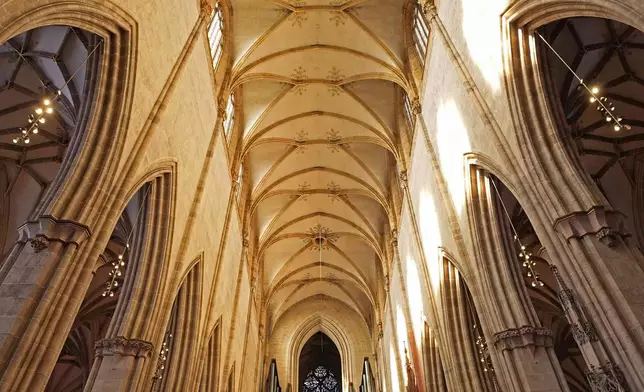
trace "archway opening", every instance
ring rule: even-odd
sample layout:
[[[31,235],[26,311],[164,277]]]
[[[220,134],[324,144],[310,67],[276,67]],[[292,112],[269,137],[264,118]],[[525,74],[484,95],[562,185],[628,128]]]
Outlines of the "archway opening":
[[[28,220],[34,219],[46,192],[50,192],[62,182],[56,179],[73,139],[84,135],[92,110],[102,47],[100,37],[78,28],[69,26],[43,26],[17,35],[0,45],[0,255],[8,254],[17,239],[18,228]]]
[[[497,178],[490,174],[491,188],[492,197],[495,202],[499,227],[501,231],[502,242],[516,252],[508,252],[509,262],[515,264],[512,268],[520,273],[536,315],[541,325],[552,332],[554,350],[570,390],[580,392],[588,392],[592,390],[586,378],[588,367],[583,356],[575,335],[578,331],[578,325],[571,325],[569,318],[572,317],[562,303],[561,297],[563,289],[555,277],[549,257],[545,248],[541,243],[530,220],[521,205],[508,188]]]
[[[300,392],[338,392],[342,390],[342,364],[339,350],[333,341],[326,334],[318,332],[309,339],[300,352],[299,361],[299,368]]]
[[[145,218],[148,205],[147,201],[150,188],[149,184],[143,186],[131,199],[117,222],[107,245],[94,266],[92,279],[85,294],[45,390],[49,392],[62,391],[66,392],[83,391],[95,359],[95,343],[107,337],[110,328],[114,329],[113,321],[121,298],[126,302],[135,278],[136,266],[144,250],[145,229]],[[126,307],[121,303],[120,308]]]
[[[540,28],[537,40],[547,95],[562,140],[575,164],[603,195],[613,209],[623,213],[625,226],[641,250],[644,249],[644,71],[644,33],[632,27],[613,20],[590,17],[575,17],[555,21]]]

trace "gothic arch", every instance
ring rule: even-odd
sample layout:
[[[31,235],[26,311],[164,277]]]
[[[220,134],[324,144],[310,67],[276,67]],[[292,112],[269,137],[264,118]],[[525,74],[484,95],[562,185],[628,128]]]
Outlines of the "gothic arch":
[[[123,135],[129,121],[137,48],[137,34],[136,23],[132,17],[113,4],[70,1],[49,2],[38,0],[29,4],[29,8],[18,12],[5,12],[0,19],[0,25],[7,26],[0,31],[0,41],[4,42],[10,37],[37,27],[49,25],[64,25],[78,27],[97,35],[103,39],[102,57],[92,112],[86,124],[81,124],[88,129],[71,140],[68,151],[55,180],[41,200],[37,209],[32,216],[49,214],[58,218],[84,222],[92,222],[100,218],[94,214],[106,200],[106,195],[100,192],[100,188],[88,183],[86,179],[91,178],[109,188],[115,184],[117,165],[123,145]]]
[[[44,361],[41,354],[27,355],[34,352],[58,352],[64,343],[56,331],[69,328],[80,303],[71,301],[75,290],[85,290],[91,279],[91,267],[107,242],[98,245],[91,235],[92,228],[86,226],[107,218],[98,214],[108,195],[100,190],[114,185],[116,167],[125,128],[128,122],[136,57],[136,23],[131,17],[114,5],[85,2],[37,1],[25,5],[16,3],[8,5],[0,18],[0,41],[4,42],[12,37],[39,27],[57,25],[77,27],[103,38],[103,43],[100,70],[97,74],[95,100],[86,124],[78,125],[87,130],[71,140],[55,178],[31,215],[34,219],[23,225],[18,243],[4,262],[0,277],[4,280],[8,274],[17,272],[24,267],[24,258],[28,257],[27,242],[38,242],[37,251],[44,251],[51,260],[33,273],[48,277],[50,284],[45,286],[35,285],[25,286],[33,303],[16,303],[16,310],[21,316],[10,322],[17,333],[1,345],[7,345],[0,362],[3,371],[2,383],[10,389],[14,385],[43,387],[47,380],[34,374],[50,374],[57,358],[50,356]],[[89,177],[105,185],[100,188],[86,182]],[[33,347],[45,347],[49,350],[34,350]],[[45,328],[56,323],[60,328]],[[40,320],[36,324],[29,320]],[[30,369],[26,373],[19,369]]]
[[[299,357],[306,342],[314,335],[318,332],[322,332],[332,340],[340,352],[340,357],[342,365],[342,374],[341,378],[343,381],[342,391],[346,391],[346,387],[353,376],[352,364],[354,363],[355,359],[350,349],[351,343],[346,335],[336,323],[325,315],[321,314],[314,314],[304,321],[298,330],[293,333],[293,338],[289,344],[289,362],[288,369],[290,369],[291,379],[291,383],[295,388],[299,388],[300,382],[298,375],[299,363]]]
[[[459,387],[467,391],[494,391],[493,380],[488,373],[482,362],[486,365],[490,365],[489,359],[477,351],[478,345],[476,334],[483,335],[483,328],[480,324],[477,307],[475,306],[470,288],[465,279],[456,265],[455,260],[449,253],[443,251],[440,260],[440,278],[437,299],[437,323],[438,334],[435,338],[440,349],[436,348],[440,352],[430,353],[433,364],[432,373],[426,377],[440,384],[442,376],[447,383],[443,388],[453,389]],[[457,346],[453,342],[460,342]],[[445,372],[443,377],[443,368]]]
[[[197,259],[196,263],[186,274],[175,297],[165,335],[159,335],[160,351],[167,347],[169,351],[166,355],[161,351],[156,370],[153,377],[153,389],[157,391],[173,391],[180,390],[189,386],[193,387],[196,381],[198,360],[195,354],[199,345],[199,330],[202,293],[203,289],[203,275],[201,259]],[[161,356],[167,356],[163,360]]]
[[[197,378],[198,382],[198,387],[200,392],[207,392],[216,390],[220,376],[221,368],[220,364],[221,352],[221,316],[215,324],[215,326],[211,331],[206,345],[203,349],[203,354],[200,359],[199,364],[200,371]]]
[[[590,17],[613,19],[644,32],[644,5],[637,1],[602,1],[591,0],[584,3],[523,0],[512,5],[502,17],[504,51],[507,55],[506,74],[509,102],[521,149],[525,152],[527,171],[534,175],[535,194],[542,198],[543,213],[565,239],[566,244],[561,239],[540,237],[564,280],[571,282],[595,325],[608,353],[607,366],[621,366],[632,389],[642,388],[644,381],[635,369],[641,367],[644,359],[641,354],[644,341],[641,334],[633,333],[631,328],[624,326],[632,323],[641,324],[641,317],[637,317],[641,307],[630,295],[626,286],[642,281],[642,268],[632,268],[637,264],[642,265],[641,256],[628,242],[621,239],[623,232],[611,216],[616,215],[597,187],[572,156],[569,145],[561,140],[561,114],[552,111],[552,99],[547,93],[543,57],[539,55],[537,42],[534,34],[538,28],[561,18]],[[607,218],[599,221],[599,225],[611,231],[612,235],[605,239],[604,245],[591,243],[599,229],[595,227],[586,227],[573,236],[563,228],[579,216],[598,214]],[[631,270],[627,277],[614,279],[619,270],[626,268]],[[609,320],[605,315],[609,307],[618,309]],[[605,263],[605,259],[617,259],[620,263]],[[600,300],[606,295],[613,299],[608,303]],[[538,232],[549,227],[534,227]],[[530,207],[519,200],[526,209]],[[591,286],[591,282],[602,282]]]
[[[573,161],[565,147],[557,138],[553,138],[550,130],[559,128],[554,118],[547,114],[551,112],[545,91],[539,58],[536,52],[536,43],[531,40],[536,29],[552,21],[573,16],[587,16],[607,18],[619,21],[644,31],[644,10],[641,3],[636,1],[612,1],[604,2],[593,0],[584,3],[547,1],[521,0],[512,5],[502,17],[503,39],[504,50],[508,53],[506,65],[506,77],[510,107],[518,134],[519,148],[530,153],[524,155],[528,166],[527,170],[541,181],[545,181],[552,186],[548,200],[552,205],[551,210],[545,212],[554,220],[570,211],[585,211],[594,206],[605,204],[605,200],[595,187],[588,183],[588,178]]]

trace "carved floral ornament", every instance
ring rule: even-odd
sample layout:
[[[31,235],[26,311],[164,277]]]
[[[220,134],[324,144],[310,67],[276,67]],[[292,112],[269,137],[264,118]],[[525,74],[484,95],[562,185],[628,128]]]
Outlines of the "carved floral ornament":
[[[102,339],[95,342],[95,355],[98,357],[118,355],[140,357],[149,356],[154,348],[153,344],[146,341],[134,339],[130,339],[120,336],[109,339]]]
[[[527,325],[517,328],[512,328],[499,332],[494,335],[494,345],[498,347],[502,350],[511,350],[518,348],[530,346],[543,347],[552,347],[553,343],[552,334],[550,330],[545,328],[537,327]]]

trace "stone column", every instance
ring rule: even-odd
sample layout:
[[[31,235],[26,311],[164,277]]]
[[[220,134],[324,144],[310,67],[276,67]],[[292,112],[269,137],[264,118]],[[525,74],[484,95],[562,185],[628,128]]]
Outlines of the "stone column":
[[[85,391],[135,391],[141,389],[142,377],[148,363],[152,360],[151,355],[154,350],[152,343],[140,340],[117,337],[115,338],[98,340],[95,345],[95,363],[99,366],[94,366],[90,375]]]
[[[482,169],[473,169],[471,173],[471,224],[476,242],[476,281],[478,290],[472,293],[479,296],[474,298],[488,343],[496,375],[501,388],[504,392],[517,391],[568,391],[568,386],[557,358],[554,352],[551,332],[541,326],[526,289],[520,262],[517,257],[519,252],[509,229],[509,223],[498,198],[492,189],[491,178]]]
[[[437,392],[447,392],[447,388],[440,351],[436,341],[436,339],[428,325],[425,325],[425,333],[423,345],[423,352],[425,360],[425,371],[426,387],[428,391]]]
[[[19,241],[0,268],[0,305],[2,309],[0,317],[0,390],[23,391],[36,391],[44,389],[86,291],[91,281],[94,262],[87,263],[87,253],[79,251],[90,234],[89,228],[77,222],[58,220],[50,216],[42,216],[38,220],[26,222],[19,230]]]
[[[580,332],[588,332],[590,337],[597,335],[602,343],[601,347],[595,344],[593,350],[588,350],[580,343],[587,362],[597,377],[589,374],[589,381],[593,384],[593,378],[614,378],[634,390],[644,390],[644,342],[644,285],[644,258],[625,230],[622,214],[602,207],[595,207],[589,211],[570,214],[554,222],[555,230],[567,241],[571,254],[570,265],[559,265],[557,276],[563,295],[562,302],[569,301],[568,314],[571,324],[576,323]],[[573,297],[563,280],[575,288],[577,298]]]
[[[450,390],[459,390],[465,392],[493,392],[493,385],[480,365],[480,359],[477,353],[473,333],[473,326],[477,323],[470,310],[468,289],[461,275],[453,264],[444,258],[442,268],[443,273],[439,292],[440,314],[438,318],[438,324],[442,331],[445,351],[442,358],[445,364],[445,376]]]

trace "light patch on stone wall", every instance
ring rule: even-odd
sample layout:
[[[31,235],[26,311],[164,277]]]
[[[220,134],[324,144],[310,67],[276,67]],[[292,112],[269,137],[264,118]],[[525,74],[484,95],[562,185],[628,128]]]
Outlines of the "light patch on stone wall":
[[[500,88],[503,69],[500,27],[500,16],[507,6],[508,0],[462,0],[463,16],[462,24],[464,37],[472,59],[493,92],[497,92]]]
[[[401,360],[404,362],[405,354],[405,348],[409,341],[407,328],[403,310],[399,302],[396,306],[396,326],[398,341],[398,348]],[[407,373],[403,372],[403,378],[406,383],[406,374]]]
[[[437,114],[437,147],[441,168],[444,174],[448,189],[457,212],[460,216],[463,210],[465,201],[465,194],[464,179],[465,175],[464,166],[464,154],[471,152],[471,146],[467,130],[463,122],[461,114],[454,101],[450,99],[440,105]]]
[[[438,253],[438,249],[441,244],[441,238],[439,225],[435,204],[432,193],[427,190],[423,190],[420,197],[419,210],[420,233],[426,258],[428,270],[432,288],[435,292],[439,289],[441,276],[440,266]]]

